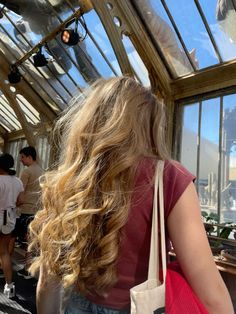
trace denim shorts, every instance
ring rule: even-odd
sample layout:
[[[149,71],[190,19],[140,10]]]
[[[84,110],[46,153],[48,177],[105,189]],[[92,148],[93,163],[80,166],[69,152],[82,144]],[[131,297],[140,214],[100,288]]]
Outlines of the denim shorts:
[[[130,311],[126,310],[117,310],[104,307],[100,305],[97,305],[91,302],[83,296],[77,293],[73,292],[66,306],[65,305],[65,310],[64,314],[130,314]]]

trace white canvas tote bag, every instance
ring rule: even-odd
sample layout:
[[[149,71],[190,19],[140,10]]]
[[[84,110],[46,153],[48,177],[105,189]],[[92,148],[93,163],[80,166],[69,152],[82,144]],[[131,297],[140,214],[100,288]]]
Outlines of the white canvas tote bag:
[[[151,239],[150,250],[149,262],[148,279],[144,282],[138,285],[133,287],[130,291],[131,303],[131,314],[160,314],[165,313],[165,289],[166,267],[166,249],[165,240],[164,217],[163,190],[163,179],[164,161],[158,161],[155,174],[154,195],[153,206]],[[162,236],[161,243],[161,253],[163,276],[164,282],[160,284],[159,277],[159,270],[158,227],[158,211],[157,207],[158,195],[159,190],[159,206],[160,232]]]

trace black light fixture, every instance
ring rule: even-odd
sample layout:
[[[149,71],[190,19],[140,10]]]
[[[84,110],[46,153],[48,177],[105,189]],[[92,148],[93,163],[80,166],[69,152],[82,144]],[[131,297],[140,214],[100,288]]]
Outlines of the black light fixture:
[[[12,65],[10,68],[10,73],[8,75],[8,80],[10,84],[15,84],[19,83],[21,79],[21,75],[16,65]]]
[[[78,19],[76,19],[75,22],[75,29],[69,28],[65,28],[61,33],[61,41],[65,44],[69,46],[73,46],[78,44],[81,40],[81,37],[79,33],[78,32]]]
[[[42,67],[47,65],[48,61],[45,56],[46,55],[42,54],[42,46],[40,46],[38,52],[33,56],[34,66],[37,67]]]

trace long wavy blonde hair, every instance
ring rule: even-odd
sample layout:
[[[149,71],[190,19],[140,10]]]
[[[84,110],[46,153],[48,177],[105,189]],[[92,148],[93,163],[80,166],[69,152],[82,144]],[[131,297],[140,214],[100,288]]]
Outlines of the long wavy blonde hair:
[[[31,250],[38,250],[38,255],[33,262],[30,268],[31,273],[36,273],[42,263],[49,272],[59,277],[66,288],[75,284],[80,292],[103,294],[117,281],[116,266],[122,229],[127,222],[134,183],[135,171],[140,160],[145,156],[155,156],[160,159],[166,158],[165,129],[163,106],[150,91],[142,86],[133,79],[128,77],[117,77],[106,80],[101,79],[94,83],[83,99],[77,99],[67,113],[63,115],[57,123],[56,129],[62,135],[60,160],[57,170],[46,173],[42,187],[42,194],[43,210],[39,211],[30,226],[31,239]]]

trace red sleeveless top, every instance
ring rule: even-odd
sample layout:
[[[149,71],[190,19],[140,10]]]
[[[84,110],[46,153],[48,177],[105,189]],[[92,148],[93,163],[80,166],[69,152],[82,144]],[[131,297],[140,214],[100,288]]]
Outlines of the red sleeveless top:
[[[123,233],[117,267],[118,280],[114,287],[108,292],[108,296],[105,298],[97,296],[85,296],[92,302],[109,308],[118,309],[125,309],[130,307],[130,294],[129,290],[134,286],[146,280],[147,279],[152,219],[152,213],[154,186],[154,177],[156,160],[149,158],[144,158],[141,162],[137,171],[135,186],[135,190],[132,197],[130,213],[129,218],[124,228]],[[165,162],[163,181],[164,193],[164,201],[165,219],[167,217],[186,188],[196,178],[177,162],[172,160]]]

